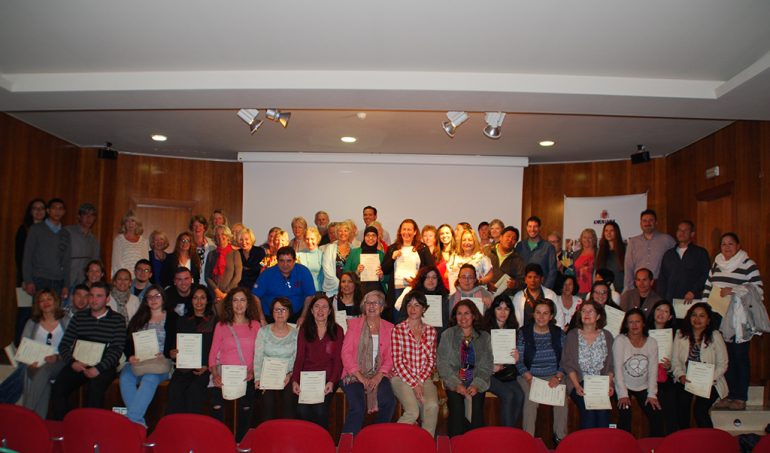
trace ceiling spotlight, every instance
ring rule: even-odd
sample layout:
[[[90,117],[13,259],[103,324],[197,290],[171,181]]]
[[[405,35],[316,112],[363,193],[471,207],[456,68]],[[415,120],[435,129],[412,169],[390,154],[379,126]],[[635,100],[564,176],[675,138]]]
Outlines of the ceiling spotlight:
[[[555,145],[555,142],[551,140],[542,140],[544,141],[540,141],[539,144],[542,147],[550,147]]]
[[[357,140],[357,138],[352,136],[344,136],[340,138],[341,141],[345,143],[355,143]]]
[[[279,110],[274,108],[272,109],[266,109],[266,117],[271,120],[278,122],[285,128],[288,126],[288,123],[291,116],[291,112],[282,112]]]
[[[482,133],[487,137],[491,139],[499,139],[501,135],[501,126],[504,120],[505,116],[505,112],[486,112],[485,116],[485,120],[487,124]]]
[[[241,109],[237,114],[249,127],[251,134],[254,134],[264,121],[257,119],[259,112],[257,109]]]
[[[151,136],[152,140],[153,140],[157,142],[164,142],[167,140],[167,136],[160,134],[154,134]]]
[[[465,112],[449,111],[447,114],[448,121],[442,122],[442,126],[447,135],[451,138],[455,137],[456,130],[461,124],[468,120],[468,114]]]

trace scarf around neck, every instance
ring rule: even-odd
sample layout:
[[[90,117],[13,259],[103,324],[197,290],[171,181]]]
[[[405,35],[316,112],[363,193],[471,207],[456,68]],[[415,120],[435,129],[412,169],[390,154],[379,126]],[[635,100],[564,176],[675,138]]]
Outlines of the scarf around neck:
[[[725,259],[722,253],[718,254],[715,258],[715,262],[721,272],[732,273],[737,269],[739,265],[743,263],[748,257],[747,253],[743,250],[739,250],[733,257],[728,260]]]

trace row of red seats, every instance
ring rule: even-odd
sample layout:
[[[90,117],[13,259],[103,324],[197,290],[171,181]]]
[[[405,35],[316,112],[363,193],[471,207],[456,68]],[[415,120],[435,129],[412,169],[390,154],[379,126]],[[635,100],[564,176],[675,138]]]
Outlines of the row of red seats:
[[[210,417],[192,414],[176,414],[163,417],[148,438],[142,426],[133,423],[123,416],[104,409],[77,409],[70,412],[62,422],[44,421],[34,412],[19,406],[0,404],[0,445],[10,450],[27,453],[77,453],[94,452],[143,453],[176,453],[181,452],[210,453],[301,453],[476,453],[480,451],[507,451],[513,448],[520,453],[542,453],[548,451],[541,441],[518,429],[499,427],[484,427],[450,439],[443,435],[436,440],[425,431],[415,426],[392,423],[366,426],[358,435],[343,434],[337,447],[328,432],[319,426],[299,420],[275,420],[266,422],[250,430],[237,447],[232,434],[224,424]],[[692,429],[680,431],[663,438],[636,439],[625,431],[605,428],[576,431],[563,439],[555,451],[561,453],[592,451],[596,453],[648,453],[706,453],[710,452],[729,453],[740,451],[737,439],[724,431],[713,429]],[[770,436],[765,436],[753,451],[760,453],[770,453]]]

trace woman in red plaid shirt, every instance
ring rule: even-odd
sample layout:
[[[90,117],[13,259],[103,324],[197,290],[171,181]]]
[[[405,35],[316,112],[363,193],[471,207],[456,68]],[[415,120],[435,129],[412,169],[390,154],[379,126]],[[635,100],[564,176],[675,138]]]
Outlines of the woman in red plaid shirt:
[[[392,332],[393,377],[390,384],[403,409],[403,414],[397,422],[401,423],[414,424],[420,417],[422,428],[434,436],[438,413],[438,400],[436,388],[431,378],[436,364],[436,330],[430,325],[423,323],[422,317],[428,307],[426,296],[417,290],[408,294],[402,304],[402,315],[406,320],[397,325]]]

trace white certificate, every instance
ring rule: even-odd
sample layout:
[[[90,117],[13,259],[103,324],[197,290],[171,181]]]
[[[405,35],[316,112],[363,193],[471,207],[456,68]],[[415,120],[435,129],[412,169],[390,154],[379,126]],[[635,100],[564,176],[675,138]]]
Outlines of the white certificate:
[[[428,305],[428,309],[424,313],[423,318],[423,322],[434,327],[443,327],[442,310],[442,296],[438,295],[426,295]]]
[[[347,312],[344,310],[335,310],[335,322],[342,327],[344,333],[347,333],[348,324],[347,323]]]
[[[686,379],[688,381],[685,385],[685,390],[695,395],[705,398],[709,398],[711,394],[711,389],[714,382],[714,365],[712,364],[700,362],[690,361],[687,368]]]
[[[32,307],[32,296],[27,293],[22,287],[17,287],[16,290],[17,307],[21,308],[24,307]]]
[[[15,360],[22,363],[29,364],[37,363],[38,367],[45,364],[45,357],[56,354],[53,347],[49,345],[35,341],[29,338],[23,337],[18,349],[15,354]]]
[[[106,346],[104,343],[93,342],[84,340],[77,340],[72,354],[74,359],[88,366],[94,366],[100,362]]]
[[[721,287],[714,285],[710,293],[707,301],[714,311],[725,317],[732,299],[732,295],[728,295],[723,297],[721,295]]]
[[[18,363],[15,358],[16,352],[16,348],[13,342],[9,343],[4,349],[4,351],[10,363],[14,368],[18,367]]]
[[[202,367],[202,334],[198,333],[178,333],[176,340],[177,355],[176,360],[176,368],[183,369],[198,369]]]
[[[515,360],[511,355],[512,351],[516,348],[516,329],[491,329],[491,342],[494,364],[514,364]]]
[[[377,276],[377,270],[380,266],[379,254],[375,253],[362,253],[360,256],[360,264],[364,266],[364,267],[360,274],[360,279],[362,282],[379,281],[379,279]]]
[[[673,299],[672,304],[674,308],[675,314],[676,319],[685,319],[688,310],[692,305],[685,304],[685,299]]]
[[[565,384],[560,384],[553,388],[548,385],[548,381],[534,377],[533,378],[530,387],[529,400],[536,403],[554,406],[564,406],[565,402],[566,388]]]
[[[671,359],[673,339],[672,328],[667,328],[665,329],[655,329],[649,330],[649,336],[655,339],[658,347],[658,354],[659,362],[661,362],[665,359]]]
[[[485,309],[485,307],[482,298],[478,297],[469,297],[467,298],[462,298],[464,299],[468,299],[474,303],[479,311],[483,316]]]
[[[493,297],[495,297],[501,294],[508,289],[507,285],[511,278],[508,274],[504,273],[503,274],[499,280],[495,283],[496,290],[494,294],[493,293]]]
[[[221,368],[222,394],[225,400],[234,400],[246,395],[246,387],[247,367],[243,365],[222,365]]]
[[[585,375],[583,384],[584,394],[584,400],[586,409],[591,410],[610,410],[611,406],[609,394],[609,387],[610,383],[609,376],[597,375]]]
[[[619,335],[622,324],[625,314],[623,311],[607,305],[604,306],[606,317],[606,326],[603,328],[607,330],[615,337]]]
[[[288,368],[288,361],[285,359],[266,357],[264,357],[261,371],[259,388],[263,390],[282,390],[285,386],[284,384]]]
[[[300,375],[300,394],[298,400],[299,404],[316,404],[323,403],[325,395],[326,377],[326,371],[303,371]]]
[[[153,329],[144,330],[135,332],[132,333],[134,348],[134,355],[141,361],[155,358],[159,351],[157,332]]]

